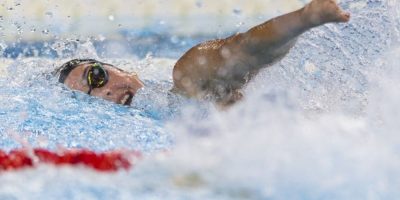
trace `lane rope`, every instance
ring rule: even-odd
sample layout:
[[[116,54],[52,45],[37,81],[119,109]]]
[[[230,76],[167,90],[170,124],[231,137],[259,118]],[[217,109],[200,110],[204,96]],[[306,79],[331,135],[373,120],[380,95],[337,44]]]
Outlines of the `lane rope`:
[[[27,148],[13,150],[7,153],[1,150],[0,151],[0,172],[17,170],[35,167],[42,164],[47,164],[57,166],[83,166],[101,172],[115,172],[121,170],[128,170],[132,168],[135,161],[142,158],[142,154],[138,151],[123,151],[119,150],[102,152],[98,153],[87,149],[68,149],[56,151],[51,151],[46,149],[38,148],[31,149]]]

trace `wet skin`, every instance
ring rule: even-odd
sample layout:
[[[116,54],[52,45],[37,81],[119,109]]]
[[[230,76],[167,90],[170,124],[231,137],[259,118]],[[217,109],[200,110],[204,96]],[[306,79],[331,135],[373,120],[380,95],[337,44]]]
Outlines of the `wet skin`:
[[[135,73],[129,73],[119,69],[113,66],[105,64],[103,67],[107,71],[109,78],[107,83],[103,87],[97,88],[92,88],[90,95],[98,97],[119,104],[130,105],[134,96],[138,90],[144,86],[142,82]],[[65,80],[64,84],[71,89],[81,91],[87,93],[90,89],[85,76],[86,72],[90,68],[91,64],[81,64],[72,70],[69,74]]]
[[[335,0],[312,0],[309,4],[298,10],[272,19],[245,32],[234,35],[225,39],[213,40],[202,43],[192,48],[179,59],[173,69],[173,76],[174,86],[172,91],[188,97],[200,99],[210,99],[222,107],[228,107],[243,98],[241,90],[261,69],[272,65],[284,57],[294,45],[298,36],[310,29],[331,22],[349,22],[350,14],[343,11],[339,8]],[[94,88],[90,94],[119,104],[129,105],[138,89],[142,88],[143,84],[135,74],[130,74],[110,65],[105,65],[104,67],[109,73],[109,82],[101,88]],[[65,84],[72,89],[87,93],[90,89],[84,73],[91,64],[82,64],[72,70],[65,80]]]
[[[210,99],[223,107],[229,106],[241,99],[243,96],[240,91],[261,69],[272,65],[284,57],[294,45],[298,36],[310,29],[331,22],[348,22],[350,18],[350,14],[343,11],[339,8],[335,0],[314,0],[304,7],[298,10],[275,18],[255,27],[244,33],[240,33],[224,39],[208,41],[200,44],[192,48],[179,59],[173,69],[174,92],[190,97],[200,99]]]

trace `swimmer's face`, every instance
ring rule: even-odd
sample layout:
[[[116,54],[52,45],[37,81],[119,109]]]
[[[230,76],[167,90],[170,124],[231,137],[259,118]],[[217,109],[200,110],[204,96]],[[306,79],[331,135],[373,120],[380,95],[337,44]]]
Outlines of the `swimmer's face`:
[[[82,63],[73,69],[68,75],[65,79],[64,84],[70,88],[74,90],[82,91],[82,92],[114,102],[118,104],[129,105],[131,104],[133,97],[138,90],[144,86],[136,74],[123,71],[111,65],[102,63],[100,68],[96,67],[93,63]]]

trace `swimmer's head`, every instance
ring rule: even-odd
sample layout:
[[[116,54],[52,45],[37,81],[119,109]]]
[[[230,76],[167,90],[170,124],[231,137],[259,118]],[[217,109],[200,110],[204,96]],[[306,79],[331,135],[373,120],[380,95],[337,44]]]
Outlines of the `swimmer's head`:
[[[102,98],[106,100],[114,102],[118,104],[129,105],[131,104],[133,97],[138,90],[144,86],[136,74],[129,73],[113,66],[110,64],[103,63],[92,59],[74,59],[64,64],[56,71],[59,77],[59,82],[64,84],[71,89],[81,91],[90,95]]]

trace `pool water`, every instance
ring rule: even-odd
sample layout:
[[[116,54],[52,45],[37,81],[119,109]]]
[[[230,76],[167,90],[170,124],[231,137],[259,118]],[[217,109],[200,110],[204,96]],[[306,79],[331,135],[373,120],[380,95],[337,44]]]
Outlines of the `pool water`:
[[[399,131],[400,100],[398,59],[400,59],[399,38],[399,2],[388,0],[370,0],[366,1],[348,0],[341,3],[344,8],[352,13],[351,23],[338,25],[330,24],[314,29],[303,35],[288,56],[273,67],[263,70],[244,90],[246,98],[231,109],[221,112],[208,103],[191,100],[169,93],[172,83],[172,68],[178,57],[194,44],[219,35],[203,35],[175,37],[166,33],[157,33],[157,27],[150,27],[148,31],[136,32],[133,40],[100,40],[93,38],[82,40],[56,39],[46,42],[4,43],[0,83],[0,93],[1,149],[9,150],[23,146],[41,147],[49,149],[66,148],[88,148],[98,151],[117,149],[134,149],[143,151],[146,157],[131,170],[113,174],[101,174],[82,168],[42,166],[38,168],[0,174],[0,199],[240,199],[396,199],[399,195],[400,140]],[[99,59],[127,70],[137,72],[147,86],[136,95],[133,105],[129,107],[117,105],[66,88],[50,75],[55,68],[72,57],[87,57]],[[231,30],[225,30],[227,36]]]

